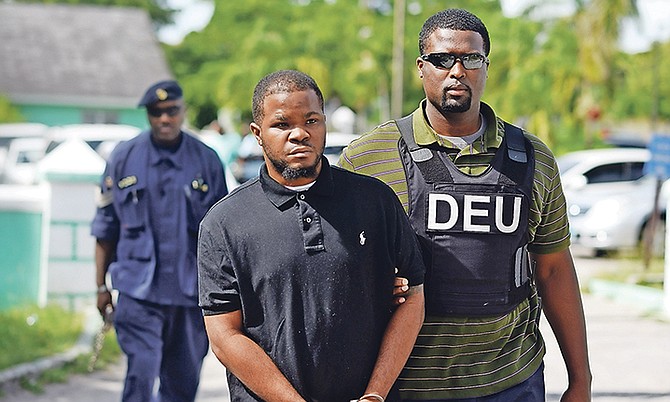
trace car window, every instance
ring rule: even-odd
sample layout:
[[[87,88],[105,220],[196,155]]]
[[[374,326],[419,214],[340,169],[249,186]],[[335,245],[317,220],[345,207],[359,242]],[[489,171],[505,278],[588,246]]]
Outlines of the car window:
[[[63,141],[51,140],[46,149],[47,154],[51,152],[57,147],[65,141]],[[96,150],[99,145],[104,141],[102,140],[86,140],[85,142],[91,149]]]
[[[27,150],[23,151],[20,151],[17,156],[17,164],[26,164],[35,163],[39,161],[44,154],[42,150]]]
[[[633,181],[642,177],[644,164],[643,162],[626,162],[624,163],[615,163],[598,166],[585,173],[585,175],[589,184],[600,183],[606,183],[628,181]]]
[[[326,146],[324,149],[324,154],[336,155],[339,157],[345,146],[343,145],[340,145],[336,146]]]

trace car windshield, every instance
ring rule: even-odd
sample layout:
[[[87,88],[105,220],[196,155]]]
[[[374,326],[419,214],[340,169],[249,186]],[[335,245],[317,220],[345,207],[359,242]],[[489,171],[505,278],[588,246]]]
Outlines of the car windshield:
[[[563,174],[579,163],[582,159],[572,154],[567,154],[557,158],[556,161],[558,165],[559,171],[562,175]]]

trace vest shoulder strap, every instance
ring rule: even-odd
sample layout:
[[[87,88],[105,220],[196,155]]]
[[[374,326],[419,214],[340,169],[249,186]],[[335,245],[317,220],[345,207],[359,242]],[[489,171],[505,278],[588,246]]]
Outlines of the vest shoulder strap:
[[[413,133],[412,118],[412,114],[411,114],[395,120],[401,135],[405,141],[411,151],[419,148],[414,138]]]
[[[510,124],[504,121],[505,132],[505,136],[507,140],[508,156],[511,160],[521,163],[527,163],[528,159],[526,153],[526,149],[523,132],[519,127]]]
[[[416,163],[427,182],[452,181],[451,175],[444,168],[444,164],[434,150],[418,146],[413,135],[412,114],[395,120],[396,124],[404,141],[409,149],[412,160]],[[507,149],[507,162],[503,162],[503,166],[507,167],[506,172],[506,176],[510,177],[514,182],[520,183],[524,176],[525,170],[525,166],[529,160],[528,154],[529,148],[526,143],[525,137],[521,128],[504,122],[505,136],[504,144]]]
[[[396,120],[395,121],[401,135],[402,139],[407,146],[412,160],[414,161],[424,177],[424,180],[429,183],[444,182],[453,182],[453,178],[435,151],[431,149],[418,146],[414,138],[412,123],[412,114]]]

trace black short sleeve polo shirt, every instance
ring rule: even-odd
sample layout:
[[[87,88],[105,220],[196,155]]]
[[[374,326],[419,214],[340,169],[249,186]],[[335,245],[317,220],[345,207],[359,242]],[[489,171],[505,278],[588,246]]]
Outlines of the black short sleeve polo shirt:
[[[383,334],[390,316],[395,267],[413,285],[423,284],[424,268],[416,237],[400,204],[392,190],[379,180],[329,166],[324,158],[323,168],[314,185],[305,192],[293,192],[271,179],[264,166],[259,178],[242,185],[212,208],[201,224],[198,255],[200,303],[205,315],[212,315],[241,310],[246,334],[262,347],[301,394],[309,399],[323,401],[351,400],[364,392],[375,362]],[[229,376],[231,395],[246,395],[247,391],[236,378]]]

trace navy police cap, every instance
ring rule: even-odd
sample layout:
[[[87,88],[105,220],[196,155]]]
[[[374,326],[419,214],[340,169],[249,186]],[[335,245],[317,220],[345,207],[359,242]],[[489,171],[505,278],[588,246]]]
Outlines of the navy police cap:
[[[182,89],[176,81],[172,80],[164,80],[156,83],[147,89],[139,103],[138,106],[148,106],[161,101],[173,100],[182,98]]]

